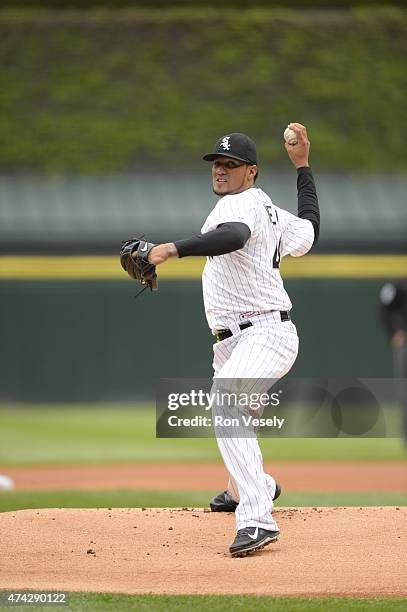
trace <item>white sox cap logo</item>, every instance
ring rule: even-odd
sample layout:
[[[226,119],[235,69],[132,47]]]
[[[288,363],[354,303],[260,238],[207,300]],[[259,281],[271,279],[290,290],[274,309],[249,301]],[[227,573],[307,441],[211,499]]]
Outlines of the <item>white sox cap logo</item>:
[[[214,161],[218,155],[223,155],[237,159],[252,164],[257,164],[257,155],[255,142],[246,135],[241,133],[230,133],[230,134],[219,138],[216,142],[215,146],[215,150],[213,153],[209,153],[203,156],[204,161]]]
[[[220,146],[222,146],[224,150],[229,150],[231,146],[229,142],[229,136],[227,136],[223,138]]]

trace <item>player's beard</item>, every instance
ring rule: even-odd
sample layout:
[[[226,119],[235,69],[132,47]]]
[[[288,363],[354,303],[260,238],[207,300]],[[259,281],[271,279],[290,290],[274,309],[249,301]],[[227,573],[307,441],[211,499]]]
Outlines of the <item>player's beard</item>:
[[[219,198],[223,197],[227,195],[233,195],[241,193],[250,187],[245,187],[247,188],[243,188],[234,190],[230,190],[226,192],[219,192],[214,189],[213,190],[213,191]]]

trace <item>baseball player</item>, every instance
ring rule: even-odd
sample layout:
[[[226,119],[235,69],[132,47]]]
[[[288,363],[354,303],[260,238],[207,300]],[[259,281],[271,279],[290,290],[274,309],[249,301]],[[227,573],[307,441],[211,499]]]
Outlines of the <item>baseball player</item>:
[[[288,155],[297,170],[298,212],[296,216],[274,205],[269,196],[255,185],[258,174],[258,161],[255,143],[246,135],[239,133],[227,134],[218,140],[212,153],[205,155],[203,159],[212,163],[212,186],[218,200],[198,235],[171,243],[156,245],[144,242],[137,252],[131,251],[132,261],[139,255],[152,267],[155,282],[155,267],[172,257],[207,256],[203,277],[203,295],[207,321],[216,341],[214,345],[214,382],[222,386],[222,381],[256,381],[252,388],[270,388],[270,380],[276,381],[290,371],[298,352],[298,336],[290,315],[291,303],[280,276],[280,261],[285,255],[301,256],[308,252],[318,239],[320,222],[318,203],[313,176],[309,164],[309,143],[306,128],[297,122],[288,126],[296,133],[296,142],[285,145]],[[229,473],[229,483],[226,491],[210,501],[214,511],[235,511],[237,531],[236,537],[230,548],[231,556],[244,556],[278,539],[279,530],[272,514],[273,501],[279,494],[280,488],[272,477],[264,472],[261,452],[255,435],[225,435],[215,428],[219,449]],[[214,404],[213,415],[226,414],[228,409]],[[132,266],[121,263],[126,270]]]
[[[389,281],[382,287],[380,292],[381,312],[382,320],[390,339],[393,353],[395,376],[400,379],[399,382],[400,399],[402,407],[403,433],[405,442],[407,445],[407,278],[402,278],[394,281]]]

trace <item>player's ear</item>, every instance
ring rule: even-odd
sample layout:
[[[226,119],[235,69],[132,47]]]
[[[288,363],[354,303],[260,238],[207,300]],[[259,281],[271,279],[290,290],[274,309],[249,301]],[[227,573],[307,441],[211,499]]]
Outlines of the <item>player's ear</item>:
[[[256,165],[250,165],[249,168],[249,176],[254,179],[257,175],[258,172],[257,167]]]

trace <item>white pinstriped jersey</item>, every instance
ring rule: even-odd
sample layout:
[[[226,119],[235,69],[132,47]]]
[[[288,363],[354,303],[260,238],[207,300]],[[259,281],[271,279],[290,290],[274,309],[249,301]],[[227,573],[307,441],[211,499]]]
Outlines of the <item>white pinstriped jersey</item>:
[[[212,330],[228,328],[235,323],[240,323],[256,314],[277,310],[290,310],[292,305],[288,295],[284,288],[279,268],[280,261],[285,255],[300,256],[308,252],[314,241],[314,230],[310,221],[302,219],[274,205],[268,195],[258,188],[251,188],[241,193],[220,198],[201,229],[202,234],[215,229],[221,224],[228,222],[243,222],[251,229],[251,236],[242,249],[226,254],[207,258],[202,280],[205,311],[209,326]]]

